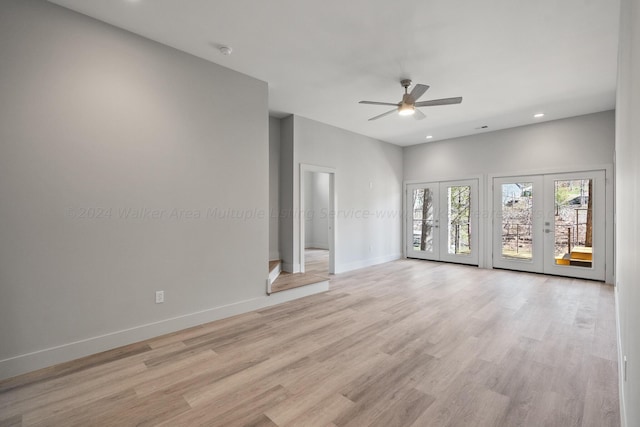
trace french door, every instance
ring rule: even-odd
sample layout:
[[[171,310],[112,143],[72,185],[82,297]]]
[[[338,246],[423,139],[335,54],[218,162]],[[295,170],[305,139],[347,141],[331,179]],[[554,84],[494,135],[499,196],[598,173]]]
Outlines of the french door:
[[[605,171],[590,171],[588,172],[503,177],[493,179],[493,202],[495,215],[493,221],[493,267],[597,280],[605,280]]]
[[[478,265],[478,180],[473,180],[451,181],[413,184],[407,185],[407,193],[406,256],[410,258],[415,258],[444,261],[466,264]]]

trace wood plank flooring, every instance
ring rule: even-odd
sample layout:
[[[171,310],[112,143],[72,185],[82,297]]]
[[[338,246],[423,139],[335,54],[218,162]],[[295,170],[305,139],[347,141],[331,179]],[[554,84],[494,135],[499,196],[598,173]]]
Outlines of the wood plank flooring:
[[[619,426],[613,287],[594,282],[412,260],[401,260],[332,277],[331,291],[204,325],[0,382],[0,426],[280,426],[381,426],[386,427],[477,426],[591,426],[596,427]]]
[[[305,248],[305,271],[310,273],[327,276],[329,273],[329,251],[324,249],[312,248]]]

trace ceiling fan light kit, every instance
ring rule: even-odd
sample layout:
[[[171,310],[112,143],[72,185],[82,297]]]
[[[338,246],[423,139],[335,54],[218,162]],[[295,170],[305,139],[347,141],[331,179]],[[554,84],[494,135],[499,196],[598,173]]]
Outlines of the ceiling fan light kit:
[[[415,106],[408,104],[403,102],[401,106],[400,106],[398,110],[398,114],[402,116],[407,116],[415,114]]]
[[[408,88],[412,83],[410,79],[402,79],[400,82],[405,91],[401,102],[395,103],[371,101],[360,101],[361,104],[396,106],[396,108],[374,117],[370,118],[369,121],[376,120],[397,111],[399,115],[404,116],[413,115],[416,120],[420,120],[426,117],[421,111],[416,109],[416,107],[422,107],[444,105],[458,104],[462,102],[462,97],[448,98],[427,101],[415,102],[429,89],[429,85],[416,84],[409,94]]]

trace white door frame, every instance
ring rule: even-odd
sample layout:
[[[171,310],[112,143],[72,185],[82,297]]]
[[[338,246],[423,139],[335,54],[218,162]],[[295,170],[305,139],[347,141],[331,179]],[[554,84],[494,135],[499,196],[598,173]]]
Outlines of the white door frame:
[[[554,228],[550,228],[550,233],[544,235],[545,251],[544,273],[597,280],[605,280],[606,252],[606,245],[605,240],[606,232],[605,228],[606,220],[605,210],[606,196],[605,171],[600,170],[596,171],[577,172],[562,174],[545,174],[545,195],[555,193],[554,182],[558,180],[593,179],[594,194],[589,196],[597,203],[593,203],[593,217],[596,225],[593,226],[593,259],[592,268],[573,266],[560,266],[555,263],[555,258],[551,258],[547,255],[553,251],[555,241]],[[549,225],[554,225],[553,212],[546,210],[545,229],[548,221]],[[553,210],[552,206],[547,206],[547,209]],[[602,224],[599,228],[596,224]]]
[[[544,175],[587,172],[601,170],[605,171],[605,255],[605,282],[611,284],[615,283],[614,248],[614,182],[613,165],[609,164],[598,164],[581,167],[554,168],[531,170],[506,172],[487,175],[487,189],[488,195],[487,199],[491,204],[489,219],[487,224],[489,237],[485,242],[485,251],[486,257],[485,264],[489,269],[493,268],[493,250],[494,220],[496,213],[493,207],[494,194],[493,182],[495,178],[511,177],[512,176],[524,177],[530,175]]]
[[[300,167],[299,192],[300,190],[299,205],[299,215],[297,215],[297,219],[299,226],[299,252],[300,272],[305,273],[305,220],[304,216],[305,208],[305,172],[316,172],[329,174],[328,238],[329,248],[329,274],[335,274],[335,259],[337,196],[335,189],[336,185],[336,169],[328,167],[300,163]]]

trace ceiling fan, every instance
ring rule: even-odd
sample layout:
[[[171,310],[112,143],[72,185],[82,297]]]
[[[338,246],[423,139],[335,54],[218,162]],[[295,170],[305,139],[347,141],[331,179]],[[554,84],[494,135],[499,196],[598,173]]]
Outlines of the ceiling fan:
[[[378,119],[397,111],[399,115],[407,116],[412,114],[417,121],[423,119],[427,116],[415,107],[422,107],[443,105],[458,104],[462,102],[462,97],[456,97],[417,102],[416,101],[429,89],[429,85],[416,84],[410,93],[408,93],[408,88],[413,82],[409,79],[404,79],[400,82],[405,91],[401,102],[395,103],[368,101],[360,101],[359,104],[383,105],[394,106],[394,109],[369,119],[369,121]]]

